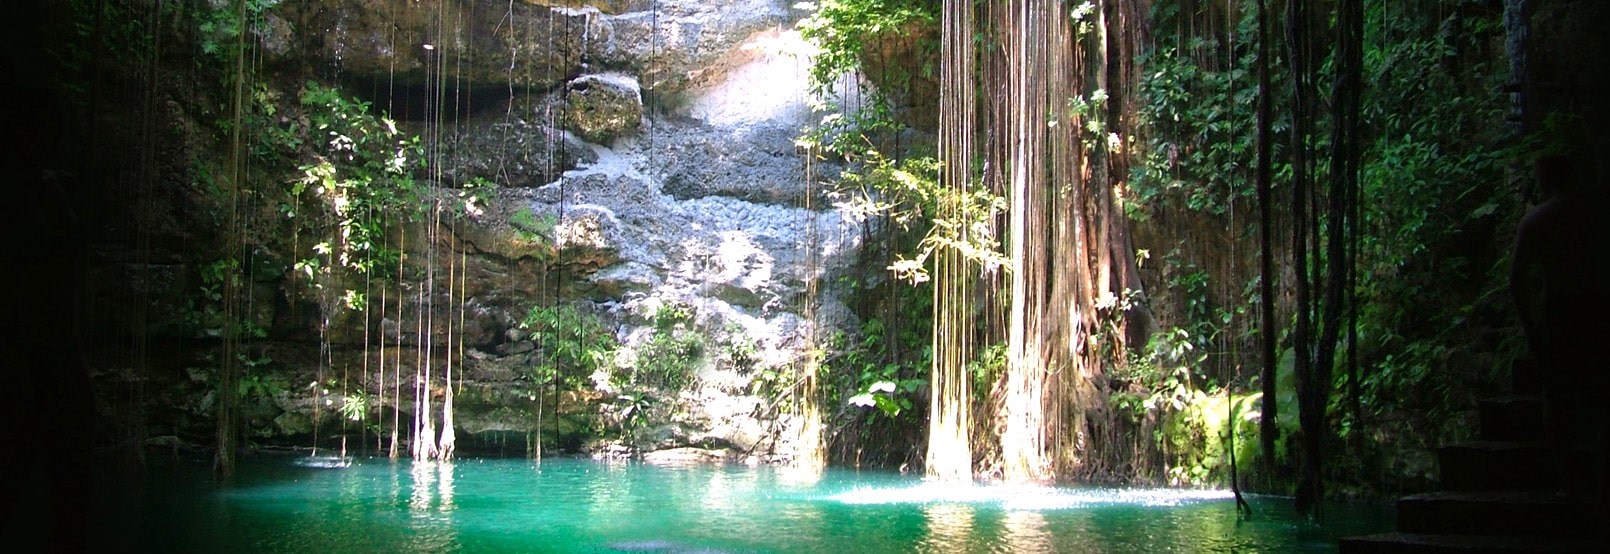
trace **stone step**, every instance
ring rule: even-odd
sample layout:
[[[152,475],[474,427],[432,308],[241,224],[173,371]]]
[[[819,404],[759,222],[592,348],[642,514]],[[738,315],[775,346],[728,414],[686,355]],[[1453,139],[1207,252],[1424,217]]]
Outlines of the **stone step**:
[[[1485,399],[1480,402],[1480,437],[1486,441],[1537,441],[1547,437],[1547,404],[1541,395],[1516,395]]]
[[[1569,538],[1422,534],[1399,532],[1343,538],[1339,541],[1339,552],[1346,554],[1446,553],[1489,552],[1525,552],[1546,553],[1607,552],[1607,544],[1602,540],[1578,538]]]
[[[1549,537],[1588,537],[1593,531],[1592,506],[1584,502],[1560,497],[1551,492],[1529,491],[1483,491],[1479,492],[1436,492],[1403,497],[1397,501],[1397,529],[1404,533],[1532,536]]]
[[[1590,475],[1591,453],[1587,448],[1576,448],[1569,450],[1563,463],[1556,461],[1556,453],[1548,443],[1540,441],[1527,442],[1479,441],[1447,445],[1437,450],[1442,491],[1517,491],[1540,490],[1551,491],[1558,488],[1558,475],[1579,476]]]
[[[1562,482],[1570,487],[1586,482],[1578,477],[1591,475],[1595,450],[1587,446],[1568,449],[1563,458],[1548,442],[1548,406],[1544,397],[1546,377],[1533,359],[1525,358],[1512,361],[1512,396],[1482,400],[1480,410],[1482,441],[1446,445],[1437,451],[1443,492],[1402,497],[1397,504],[1397,532],[1343,538],[1338,542],[1342,553],[1463,552],[1610,552],[1610,542],[1602,532],[1592,505],[1555,494]]]

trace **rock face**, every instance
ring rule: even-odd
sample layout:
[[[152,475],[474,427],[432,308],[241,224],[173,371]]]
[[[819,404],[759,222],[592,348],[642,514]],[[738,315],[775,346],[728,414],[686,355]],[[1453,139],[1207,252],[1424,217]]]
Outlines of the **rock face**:
[[[600,383],[621,382],[620,374],[644,371],[665,333],[658,316],[671,306],[686,314],[686,335],[698,337],[704,352],[691,361],[696,378],[689,388],[659,391],[658,406],[631,445],[595,445],[598,453],[700,446],[752,451],[769,432],[785,438],[769,442],[775,456],[787,458],[793,445],[762,414],[769,403],[750,382],[758,367],[786,371],[803,358],[807,336],[853,325],[852,316],[832,283],[854,271],[863,223],[815,198],[804,155],[793,142],[811,115],[804,105],[805,65],[785,51],[757,49],[754,45],[799,44],[793,32],[770,32],[752,36],[723,75],[708,74],[706,83],[687,91],[688,102],[676,110],[644,118],[645,131],[635,134],[601,116],[590,128],[610,131],[581,137],[590,153],[552,182],[532,188],[506,188],[480,213],[453,222],[456,244],[450,248],[469,252],[470,297],[485,298],[528,292],[525,302],[481,302],[510,305],[503,315],[490,317],[481,327],[507,326],[521,315],[515,309],[553,302],[502,276],[521,274],[535,282],[558,276],[560,299],[578,301],[605,320],[623,346],[609,377],[597,377]],[[631,106],[628,76],[577,78],[568,94],[615,95]],[[511,328],[512,343],[487,346],[496,363],[532,351]],[[730,350],[744,348],[744,364],[735,364]],[[612,401],[605,395],[596,409],[608,411]],[[814,308],[815,320],[805,319],[807,302]],[[522,230],[521,220],[543,222]],[[541,266],[529,274],[512,268]],[[482,422],[484,428],[516,427]],[[594,111],[611,114],[615,108],[597,107]]]
[[[631,134],[640,126],[643,114],[642,98],[638,83],[635,78],[619,74],[593,74],[579,77],[567,83],[565,88],[563,113],[566,128],[587,141],[600,144],[610,144],[613,139]]]
[[[479,179],[509,187],[534,187],[553,182],[565,171],[596,161],[596,155],[577,138],[538,119],[501,113],[486,113],[459,124],[441,138],[443,177],[451,184],[461,185]]]
[[[407,453],[411,421],[426,399],[438,430],[447,393],[452,391],[459,452],[532,452],[532,440],[564,451],[633,456],[659,450],[663,461],[785,460],[795,455],[796,422],[778,406],[804,363],[835,329],[857,328],[838,283],[855,271],[864,222],[826,202],[816,183],[830,172],[794,144],[814,117],[807,107],[805,43],[786,27],[801,16],[787,0],[285,0],[268,2],[251,36],[263,57],[254,91],[283,144],[257,144],[272,163],[253,164],[246,187],[256,195],[240,215],[242,232],[224,230],[225,198],[205,173],[223,167],[225,145],[213,138],[216,100],[210,83],[163,83],[157,118],[172,122],[153,194],[110,188],[100,218],[113,223],[96,240],[139,248],[126,256],[101,255],[86,287],[106,314],[96,322],[109,343],[151,345],[139,362],[96,361],[101,417],[127,445],[152,436],[169,445],[211,442],[225,332],[239,318],[240,416],[252,442],[386,450],[394,435]],[[306,175],[297,167],[333,151],[317,141],[351,144],[372,136],[322,136],[294,91],[310,80],[389,114],[383,125],[419,137],[420,157],[362,168],[384,185],[411,183],[397,198],[413,209],[351,236],[347,181],[288,194]],[[349,265],[349,239],[383,251],[374,267]],[[158,231],[149,245],[135,241],[131,215]],[[231,298],[223,291],[237,269],[248,278]],[[402,180],[397,169],[419,158],[429,164]],[[226,233],[247,252],[235,267]],[[152,393],[134,400],[116,392],[136,385]],[[129,132],[127,142],[148,141],[151,134]],[[174,55],[166,63],[195,64]]]
[[[308,60],[348,74],[352,79],[373,80],[403,87],[428,85],[448,66],[461,82],[472,86],[498,84],[520,88],[549,89],[576,74],[583,65],[591,28],[598,13],[596,9],[557,8],[520,2],[507,3],[454,0],[360,0],[340,2],[325,0],[287,0],[279,11],[294,35],[286,40],[292,45],[282,58]]]
[[[623,70],[636,74],[651,96],[663,95],[667,104],[676,104],[684,92],[699,85],[722,80],[726,72],[720,61],[749,41],[754,34],[793,25],[803,14],[790,7],[795,3],[784,0],[662,0],[650,1],[624,2],[627,11],[598,17],[586,51],[589,60],[598,66]]]
[[[305,59],[344,72],[351,80],[374,80],[396,86],[425,86],[445,70],[452,74],[453,82],[468,88],[499,87],[548,92],[579,75],[594,70],[621,71],[638,76],[647,89],[676,95],[707,74],[715,61],[756,32],[792,23],[799,18],[784,0],[523,0],[511,3],[462,0],[285,0],[275,16],[272,53],[281,61]]]
[[[441,376],[452,365],[458,442],[557,439],[561,447],[617,456],[689,447],[657,457],[669,460],[778,460],[793,457],[792,422],[773,399],[814,348],[810,341],[856,325],[835,284],[855,271],[864,222],[826,202],[816,183],[832,170],[809,159],[794,141],[815,117],[807,107],[805,43],[785,26],[797,17],[786,0],[524,0],[508,3],[455,0],[284,0],[258,34],[271,67],[311,67],[395,114],[402,129],[420,136],[430,167],[416,173],[425,215],[393,227],[386,246],[402,244],[402,268],[389,267],[380,284],[355,271],[305,279],[290,269],[289,237],[262,237],[262,281],[251,284],[265,311],[249,314],[255,326],[271,330],[254,351],[245,414],[256,438],[330,441],[411,420],[418,389],[439,411],[448,389]],[[573,308],[601,328],[610,347],[588,353],[602,357],[588,375],[555,361],[560,332],[522,325],[534,309]],[[189,421],[160,432],[203,436],[213,402],[209,370],[200,369],[173,390]],[[338,410],[358,402],[385,421],[354,424]],[[168,275],[150,270],[148,290],[184,280],[177,265]],[[358,291],[367,291],[367,311],[350,303]],[[432,371],[434,384],[414,388],[423,371]]]

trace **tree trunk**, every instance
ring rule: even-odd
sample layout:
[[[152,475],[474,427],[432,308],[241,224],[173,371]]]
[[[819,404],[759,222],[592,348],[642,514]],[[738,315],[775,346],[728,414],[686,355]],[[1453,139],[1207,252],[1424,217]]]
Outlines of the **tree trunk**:
[[[1127,334],[1122,312],[1101,313],[1097,305],[1121,297],[1131,285],[1138,290],[1127,239],[1127,225],[1112,186],[1128,172],[1119,156],[1108,156],[1109,129],[1103,115],[1127,112],[1100,107],[1076,111],[1074,100],[1098,104],[1112,74],[1126,75],[1110,63],[1133,54],[1123,47],[1135,39],[1127,34],[1115,41],[1108,27],[1108,16],[1133,17],[1137,9],[1129,2],[1094,2],[1077,8],[1049,0],[1018,0],[988,6],[986,30],[999,46],[984,73],[984,87],[995,99],[986,115],[990,142],[984,150],[985,177],[1010,199],[1005,229],[1011,267],[1007,328],[1008,366],[1001,384],[1001,475],[1010,481],[1034,481],[1072,474],[1090,456],[1085,416],[1094,397],[1090,378],[1102,370],[1095,343],[1107,317],[1118,330],[1111,339],[1120,345]],[[1108,97],[1107,101],[1123,104],[1128,99]]]
[[[1314,304],[1311,299],[1310,261],[1308,257],[1309,235],[1315,226],[1309,220],[1308,211],[1311,182],[1312,145],[1310,138],[1313,123],[1311,66],[1312,62],[1308,6],[1305,2],[1290,2],[1287,8],[1287,46],[1294,91],[1292,125],[1292,172],[1293,255],[1297,312],[1292,344],[1294,352],[1294,375],[1298,392],[1298,406],[1301,435],[1299,443],[1299,473],[1294,502],[1297,511],[1306,514],[1317,502],[1320,495],[1320,462],[1318,458],[1319,434],[1324,418],[1315,411],[1323,411],[1324,405],[1314,406],[1310,395],[1303,393],[1313,389],[1313,341],[1312,320]]]
[[[1272,138],[1273,109],[1270,58],[1270,27],[1266,0],[1258,0],[1258,25],[1259,29],[1257,131],[1257,154],[1256,183],[1259,208],[1260,243],[1260,340],[1262,365],[1260,380],[1262,392],[1259,431],[1265,473],[1271,477],[1276,467],[1276,444],[1279,436],[1277,399],[1277,378],[1279,327],[1275,312],[1275,273],[1273,245]]]

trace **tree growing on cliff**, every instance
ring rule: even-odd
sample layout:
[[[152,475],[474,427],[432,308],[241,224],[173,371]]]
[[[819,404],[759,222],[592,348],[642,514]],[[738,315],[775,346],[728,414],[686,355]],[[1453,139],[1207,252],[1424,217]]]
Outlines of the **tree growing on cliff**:
[[[1089,378],[1100,371],[1093,342],[1103,324],[1117,326],[1116,341],[1125,335],[1123,319],[1103,301],[1140,288],[1123,214],[1112,192],[1115,178],[1128,172],[1123,157],[1108,154],[1119,127],[1108,123],[1127,104],[1106,85],[1114,74],[1127,83],[1126,65],[1136,52],[1129,33],[1108,33],[1107,16],[1118,13],[1134,20],[1141,7],[1132,1],[1090,2],[1074,6],[1047,0],[1015,0],[1003,3],[827,2],[828,18],[850,22],[818,42],[831,55],[818,60],[815,71],[835,77],[872,49],[855,41],[877,41],[915,18],[909,14],[941,7],[941,187],[926,197],[933,207],[918,254],[893,265],[897,272],[916,273],[931,259],[935,283],[928,466],[937,477],[965,473],[974,449],[959,444],[999,438],[999,446],[984,445],[985,470],[1013,480],[1038,480],[1072,474],[1089,442],[1082,440],[1084,410],[1092,409]],[[991,391],[985,416],[970,411],[971,391],[963,368],[975,360],[989,337],[1006,340],[1008,367]],[[972,427],[1001,430],[999,436],[969,436]],[[980,426],[979,417],[997,418]]]
[[[1103,324],[1119,327],[1110,340],[1120,340],[1128,323],[1104,301],[1140,289],[1124,216],[1113,193],[1115,180],[1127,173],[1123,159],[1109,151],[1121,144],[1123,129],[1113,125],[1126,102],[1115,79],[1134,55],[1124,34],[1111,32],[1107,21],[1117,13],[1131,18],[1140,10],[1128,0],[1086,2],[1075,6],[1047,0],[1014,0],[985,8],[989,40],[1000,46],[982,71],[983,89],[1004,91],[989,102],[983,158],[984,178],[1011,199],[1004,237],[1010,245],[1011,270],[1008,357],[1005,388],[1001,472],[1009,480],[1034,480],[1073,476],[1089,448],[1085,412],[1094,408],[1090,378],[1102,371],[1096,341]]]

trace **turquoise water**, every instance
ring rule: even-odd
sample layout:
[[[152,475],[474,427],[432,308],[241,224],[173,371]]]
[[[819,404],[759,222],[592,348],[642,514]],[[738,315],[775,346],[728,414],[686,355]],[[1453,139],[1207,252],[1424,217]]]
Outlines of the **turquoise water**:
[[[1384,504],[1331,504],[1323,527],[1291,518],[1290,499],[1252,497],[1256,517],[1238,520],[1228,492],[1144,489],[935,485],[894,473],[830,469],[818,478],[803,477],[785,468],[732,466],[673,467],[574,460],[469,459],[445,464],[360,460],[345,469],[296,466],[288,456],[248,460],[231,486],[214,486],[203,463],[155,462],[141,474],[102,479],[93,551],[225,552],[946,552],[1334,552],[1335,537],[1390,529],[1392,515]]]

